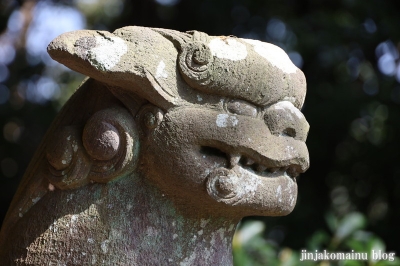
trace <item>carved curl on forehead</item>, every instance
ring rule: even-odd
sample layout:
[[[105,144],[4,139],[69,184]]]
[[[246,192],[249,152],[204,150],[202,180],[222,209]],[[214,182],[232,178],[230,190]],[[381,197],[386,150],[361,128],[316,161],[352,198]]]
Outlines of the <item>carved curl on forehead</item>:
[[[291,61],[282,49],[274,45],[258,41],[226,36],[214,37],[201,32],[193,31],[184,34],[175,31],[155,29],[159,33],[173,42],[179,51],[179,69],[184,80],[193,88],[206,93],[245,100],[260,106],[266,106],[284,100],[290,100],[299,110],[303,104],[306,90],[306,84],[304,75]],[[188,33],[192,35],[190,39]]]
[[[211,67],[213,62],[213,57],[209,48],[205,43],[196,41],[196,42],[189,43],[182,46],[182,51],[179,56],[179,66],[185,80],[189,85],[196,86],[197,84],[206,85],[210,83],[212,75],[211,71]]]

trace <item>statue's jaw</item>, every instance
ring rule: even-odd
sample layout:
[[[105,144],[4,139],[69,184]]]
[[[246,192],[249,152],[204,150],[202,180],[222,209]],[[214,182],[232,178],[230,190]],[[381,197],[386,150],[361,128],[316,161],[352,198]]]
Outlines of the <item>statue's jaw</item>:
[[[274,173],[264,174],[266,173],[258,174],[237,164],[232,169],[222,168],[215,169],[209,176],[207,182],[207,191],[209,195],[217,201],[233,207],[246,208],[250,215],[258,215],[279,216],[289,214],[295,207],[297,196],[297,185],[295,179],[288,175],[284,168],[279,170]]]
[[[256,210],[254,215],[285,215],[291,212],[295,206],[297,195],[297,190],[296,177],[307,169],[301,169],[309,166],[307,165],[299,165],[296,160],[280,161],[275,161],[268,158],[263,158],[259,160],[254,157],[249,157],[245,155],[226,153],[217,148],[203,147],[199,150],[210,157],[210,154],[214,154],[213,159],[217,156],[221,158],[218,168],[213,169],[207,178],[207,191],[210,196],[219,202],[232,206],[241,207],[245,207],[249,210]]]

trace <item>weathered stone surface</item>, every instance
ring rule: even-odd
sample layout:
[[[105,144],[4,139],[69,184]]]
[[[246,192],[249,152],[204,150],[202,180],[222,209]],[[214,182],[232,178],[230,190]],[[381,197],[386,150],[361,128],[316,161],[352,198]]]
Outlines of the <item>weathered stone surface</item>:
[[[47,133],[28,169],[10,208],[0,236],[0,259],[10,265],[133,265],[232,265],[231,242],[236,225],[242,217],[252,215],[280,216],[290,213],[295,206],[297,195],[296,177],[310,166],[305,141],[310,127],[299,109],[303,106],[306,89],[306,82],[303,74],[280,48],[266,43],[232,37],[216,37],[195,31],[184,33],[171,30],[136,27],[124,27],[113,33],[87,30],[65,33],[54,40],[47,48],[52,58],[89,77],[66,104]]]

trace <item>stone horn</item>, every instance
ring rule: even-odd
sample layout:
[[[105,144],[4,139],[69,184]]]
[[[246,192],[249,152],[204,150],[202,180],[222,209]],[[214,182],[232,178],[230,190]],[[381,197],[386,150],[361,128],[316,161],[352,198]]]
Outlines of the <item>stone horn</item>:
[[[176,60],[178,53],[174,47],[174,44],[152,29],[140,27],[124,27],[112,33],[104,31],[83,30],[65,33],[56,38],[48,45],[48,52],[53,59],[78,72],[105,83],[114,94],[121,94],[125,90],[126,94],[139,96],[166,110],[176,104],[176,90],[184,85],[177,76],[176,69]],[[116,95],[119,99],[122,95]]]

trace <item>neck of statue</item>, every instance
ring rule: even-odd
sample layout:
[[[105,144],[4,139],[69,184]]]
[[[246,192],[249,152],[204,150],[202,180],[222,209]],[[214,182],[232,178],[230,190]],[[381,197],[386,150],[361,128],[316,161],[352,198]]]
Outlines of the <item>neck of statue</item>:
[[[29,228],[23,234],[15,232],[9,236],[17,236],[18,248],[11,251],[13,258],[28,264],[33,262],[41,264],[45,264],[54,260],[66,262],[74,262],[78,265],[95,264],[100,263],[104,265],[232,265],[232,253],[231,244],[236,225],[240,219],[218,217],[199,214],[195,216],[183,214],[176,205],[152,185],[143,179],[136,176],[129,176],[106,184],[93,184],[74,190],[57,190],[50,192],[41,199],[18,223],[26,223],[14,228]],[[30,224],[38,225],[33,228]]]

